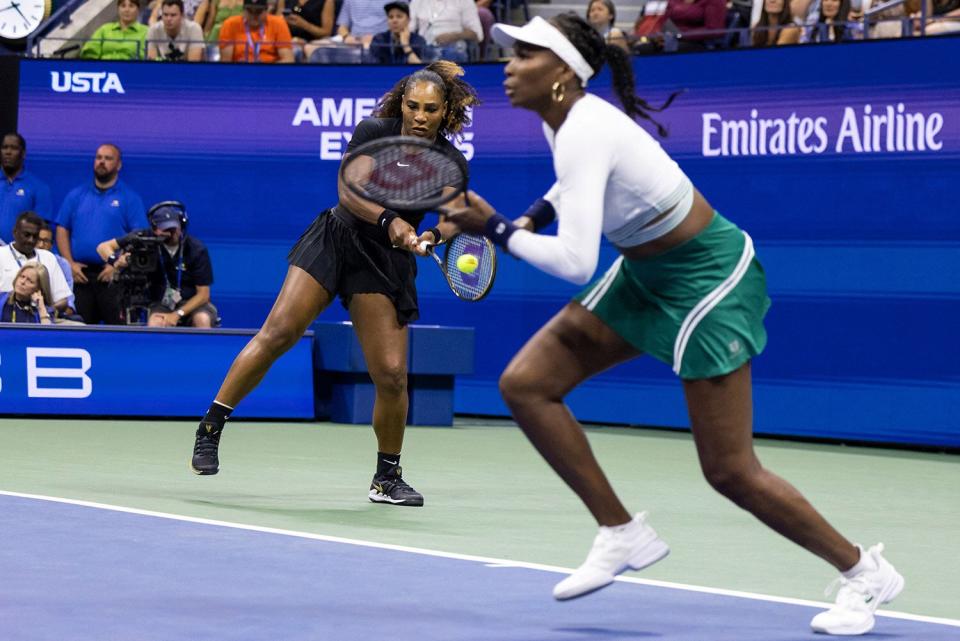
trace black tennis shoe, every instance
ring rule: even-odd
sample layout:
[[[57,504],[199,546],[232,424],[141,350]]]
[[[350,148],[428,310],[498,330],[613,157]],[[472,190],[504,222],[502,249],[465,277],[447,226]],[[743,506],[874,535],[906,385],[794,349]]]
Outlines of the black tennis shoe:
[[[368,496],[371,502],[403,506],[423,506],[424,502],[423,496],[402,479],[402,471],[400,466],[396,466],[388,473],[374,476]]]
[[[222,428],[213,423],[201,422],[197,431],[191,466],[194,473],[200,475],[212,475],[217,474],[219,469],[218,450],[219,442],[222,432]]]

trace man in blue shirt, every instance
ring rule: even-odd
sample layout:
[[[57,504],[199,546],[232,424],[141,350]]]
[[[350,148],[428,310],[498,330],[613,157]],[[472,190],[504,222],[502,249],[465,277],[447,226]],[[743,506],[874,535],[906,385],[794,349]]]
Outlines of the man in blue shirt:
[[[69,191],[58,213],[56,236],[59,252],[70,264],[74,279],[74,290],[77,311],[87,324],[116,324],[121,322],[120,288],[113,286],[114,267],[103,262],[95,249],[102,240],[121,237],[139,227],[144,227],[146,220],[144,206],[140,197],[118,177],[122,164],[120,148],[112,144],[104,144],[97,148],[94,164],[94,184],[83,184]]]
[[[47,220],[51,220],[53,215],[50,193],[48,186],[32,174],[24,169],[24,163],[26,152],[26,144],[24,138],[18,133],[12,132],[4,135],[0,144],[0,163],[3,173],[3,180],[0,184],[0,241],[12,242],[11,234],[19,214],[25,211],[34,211]]]

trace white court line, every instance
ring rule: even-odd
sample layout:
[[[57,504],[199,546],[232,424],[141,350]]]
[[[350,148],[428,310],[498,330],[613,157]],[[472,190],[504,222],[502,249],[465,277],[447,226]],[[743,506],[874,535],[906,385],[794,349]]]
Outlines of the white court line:
[[[59,503],[171,520],[322,541],[338,543],[452,559],[478,562],[494,568],[519,568],[568,574],[573,570],[563,567],[447,552],[325,535],[201,518],[73,499],[0,490],[0,495]],[[695,592],[794,605],[823,608],[832,605],[827,603],[786,597],[780,597],[762,594],[624,576],[620,576],[615,579],[621,582]],[[960,620],[883,610],[876,610],[877,615],[906,620],[960,627]]]

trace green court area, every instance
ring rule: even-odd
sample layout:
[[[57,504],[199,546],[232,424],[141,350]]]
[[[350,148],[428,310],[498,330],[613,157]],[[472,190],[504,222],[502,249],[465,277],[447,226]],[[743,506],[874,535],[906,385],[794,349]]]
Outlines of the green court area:
[[[189,469],[194,422],[0,418],[0,490],[67,498],[161,512],[457,553],[568,567],[578,566],[589,548],[596,529],[589,515],[511,423],[459,420],[454,428],[408,428],[403,462],[405,478],[426,497],[424,509],[370,504],[366,497],[375,462],[375,443],[371,427],[318,423],[229,423],[222,440],[220,475],[198,478]],[[960,457],[954,455],[758,439],[758,451],[764,465],[790,480],[848,537],[863,544],[886,543],[886,556],[907,579],[903,594],[885,609],[960,620],[960,602],[955,577],[960,574]],[[691,438],[688,433],[616,427],[590,427],[590,442],[629,509],[650,511],[650,521],[672,547],[671,556],[636,577],[811,600],[825,600],[822,590],[835,576],[831,567],[776,535],[711,490],[700,475]]]

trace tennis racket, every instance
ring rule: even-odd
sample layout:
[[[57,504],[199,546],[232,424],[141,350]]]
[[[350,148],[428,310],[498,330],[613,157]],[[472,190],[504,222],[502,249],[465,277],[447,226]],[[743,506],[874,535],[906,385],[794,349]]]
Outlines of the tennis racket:
[[[465,301],[474,302],[481,300],[488,294],[492,287],[496,273],[497,259],[494,243],[485,237],[465,232],[454,235],[442,244],[445,248],[443,258],[437,255],[437,246],[428,245],[424,242],[425,247],[441,270],[450,288],[457,297]],[[463,272],[457,266],[458,259],[468,253],[477,259],[477,269],[470,273]]]
[[[413,211],[432,210],[461,194],[467,187],[467,162],[459,152],[453,153],[427,140],[409,136],[392,136],[371,140],[357,147],[342,164],[340,170],[341,181],[355,194],[388,209]]]

